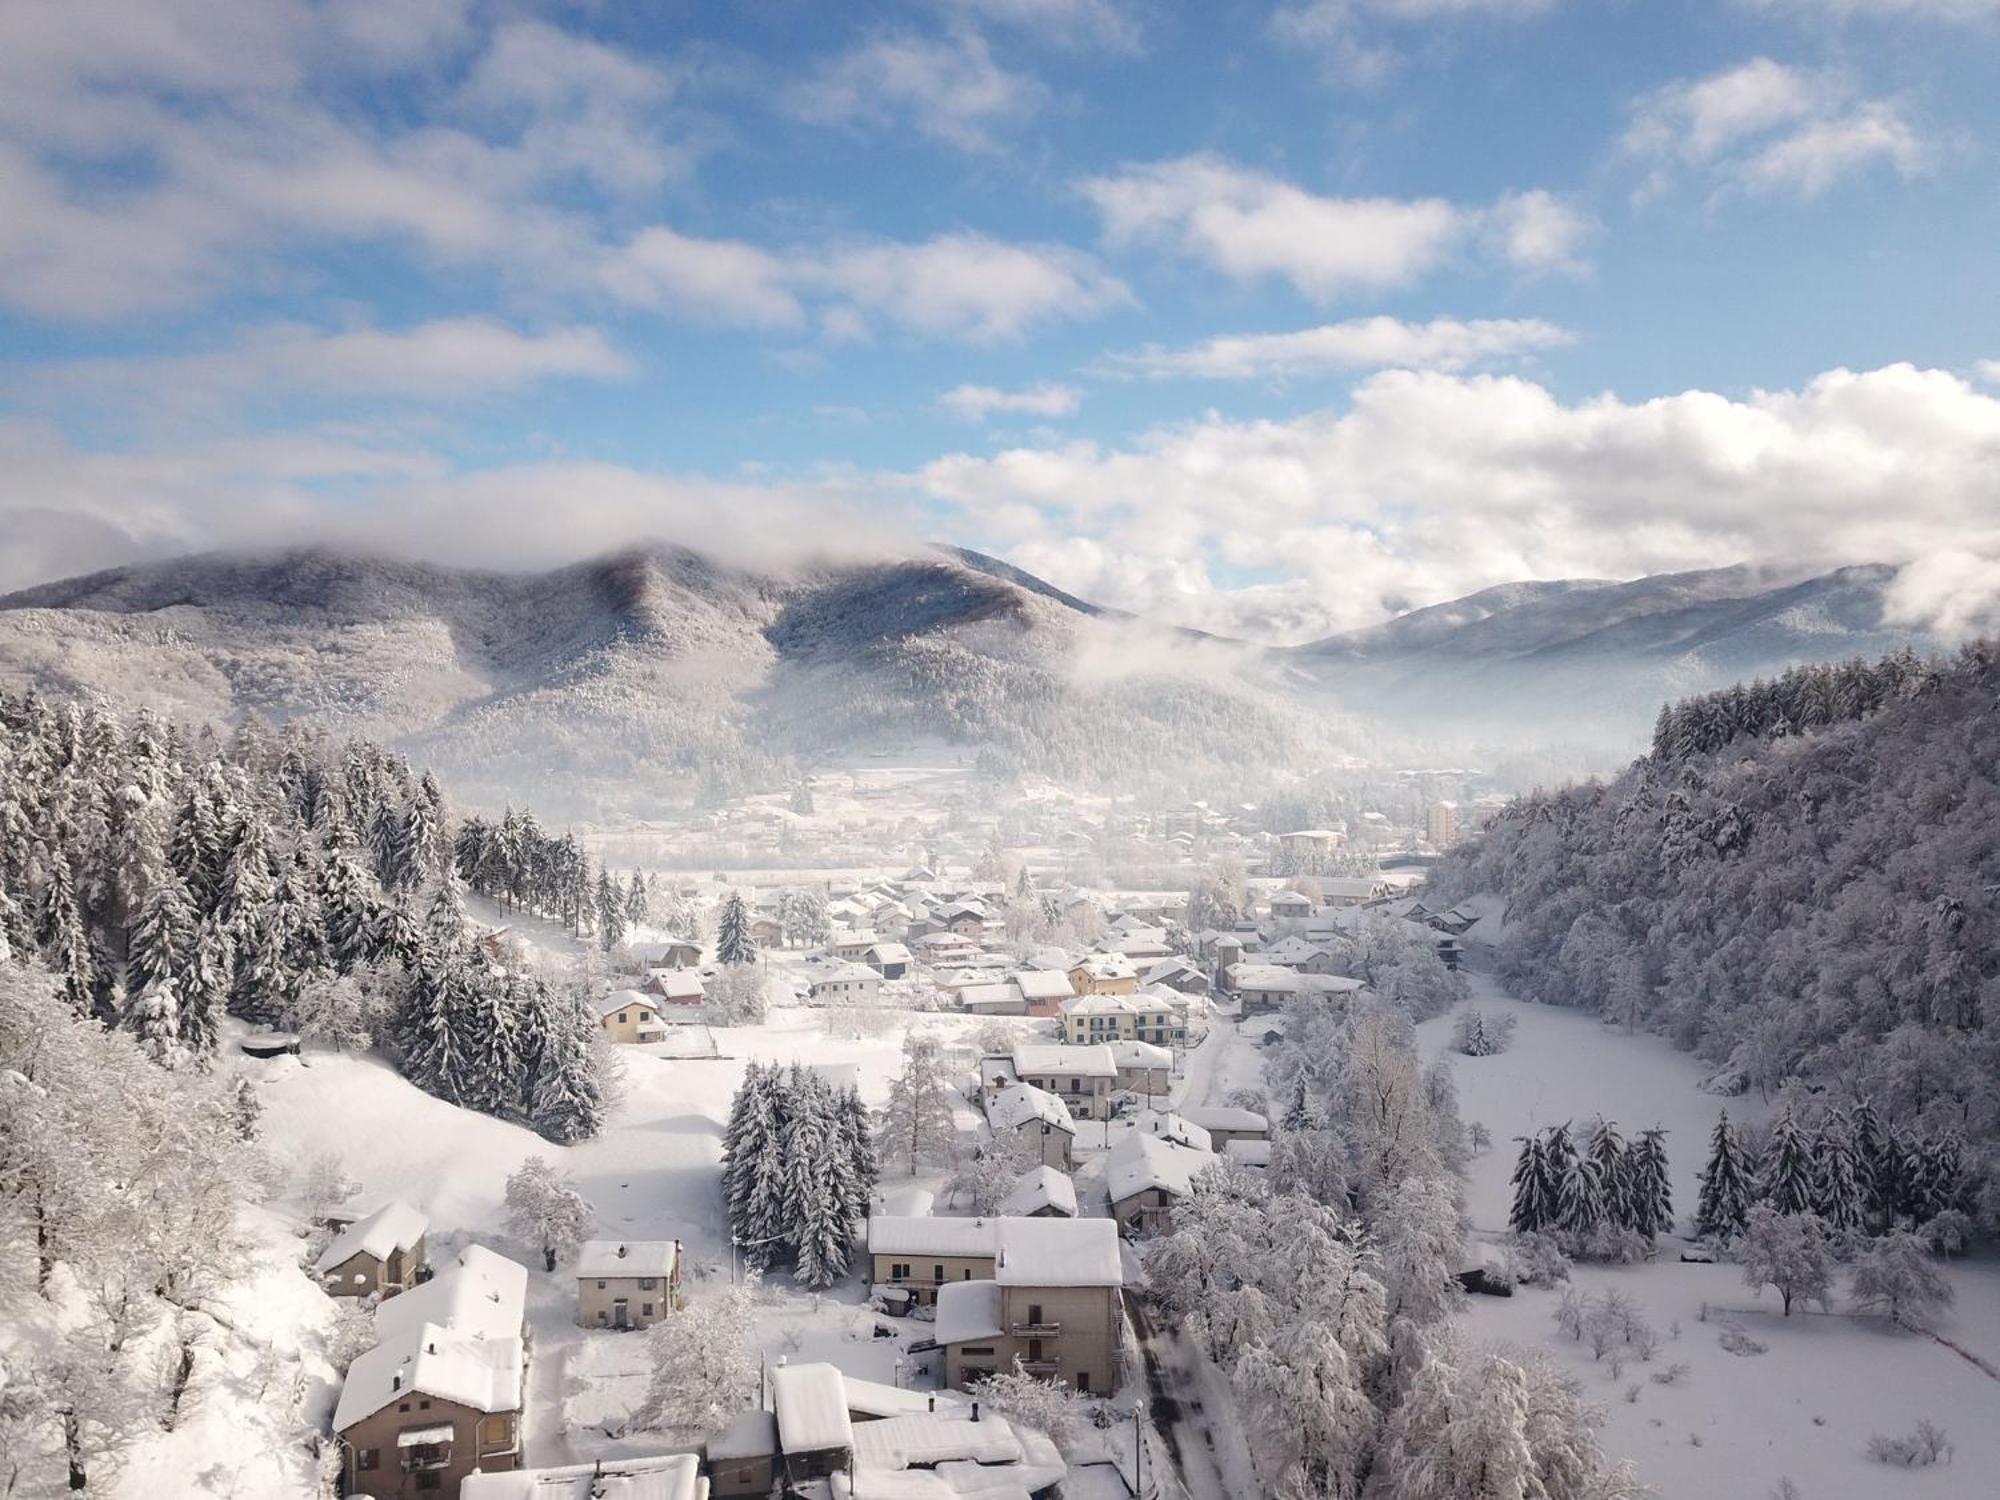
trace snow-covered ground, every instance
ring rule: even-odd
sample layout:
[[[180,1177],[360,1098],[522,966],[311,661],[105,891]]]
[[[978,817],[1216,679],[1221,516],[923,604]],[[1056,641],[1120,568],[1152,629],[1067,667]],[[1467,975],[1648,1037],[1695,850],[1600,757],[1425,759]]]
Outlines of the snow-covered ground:
[[[1554,1327],[1557,1293],[1522,1287],[1511,1299],[1471,1298],[1465,1316],[1480,1337],[1546,1346],[1567,1364],[1608,1412],[1602,1439],[1612,1453],[1631,1458],[1665,1500],[1762,1499],[1789,1477],[1805,1500],[1878,1500],[1881,1496],[1966,1497],[2000,1495],[2000,1383],[1940,1342],[1847,1312],[1837,1284],[1833,1315],[1799,1311],[1784,1319],[1773,1294],[1752,1295],[1735,1266],[1678,1262],[1679,1241],[1666,1241],[1656,1262],[1629,1268],[1577,1267],[1572,1281],[1587,1294],[1617,1287],[1637,1301],[1663,1341],[1650,1363],[1628,1358],[1620,1375]],[[1452,1057],[1464,1119],[1486,1124],[1496,1144],[1471,1164],[1467,1204],[1476,1232],[1505,1231],[1515,1136],[1570,1118],[1582,1126],[1601,1114],[1629,1134],[1656,1124],[1666,1129],[1677,1214],[1692,1210],[1708,1134],[1721,1107],[1740,1119],[1764,1112],[1756,1097],[1721,1100],[1698,1090],[1702,1066],[1655,1036],[1629,1035],[1587,1014],[1515,1001],[1486,976],[1474,972],[1472,1004],[1519,1018],[1513,1046],[1495,1057]],[[2000,1262],[1989,1258],[1950,1267],[1958,1304],[1936,1322],[1936,1331],[2000,1368]],[[1864,1456],[1872,1433],[1902,1434],[1926,1417],[1944,1427],[1956,1451],[1949,1467],[1889,1469]],[[1445,1016],[1418,1028],[1427,1054],[1448,1051],[1451,1019]],[[1732,1321],[1768,1352],[1738,1355],[1723,1348],[1718,1336]],[[1687,1369],[1669,1385],[1654,1380],[1678,1364]]]

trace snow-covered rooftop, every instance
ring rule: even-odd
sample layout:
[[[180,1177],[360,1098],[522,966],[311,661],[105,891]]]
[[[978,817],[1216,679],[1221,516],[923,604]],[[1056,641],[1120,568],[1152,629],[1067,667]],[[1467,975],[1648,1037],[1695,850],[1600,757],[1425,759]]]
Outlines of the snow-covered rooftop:
[[[1173,1055],[1170,1049],[1151,1043],[1134,1040],[1115,1040],[1106,1044],[1112,1052],[1115,1066],[1120,1070],[1141,1069],[1166,1069],[1172,1067]]]
[[[1117,1067],[1109,1048],[1103,1045],[1072,1045],[1037,1043],[1020,1043],[1015,1047],[1013,1057],[1016,1073],[1020,1075],[1041,1075],[1066,1074],[1081,1077],[1114,1077]]]
[[[315,1270],[323,1274],[358,1254],[367,1254],[378,1260],[386,1260],[394,1250],[413,1248],[427,1231],[428,1221],[423,1214],[399,1200],[392,1200],[350,1225],[334,1239],[315,1261]]]
[[[1149,1135],[1134,1133],[1120,1140],[1106,1156],[1106,1182],[1113,1203],[1122,1202],[1150,1189],[1163,1189],[1177,1197],[1188,1195],[1198,1174],[1218,1160],[1210,1151],[1197,1150]]]
[[[982,1258],[994,1255],[994,1221],[990,1218],[948,1218],[871,1214],[868,1223],[868,1248],[872,1255],[903,1254]]]
[[[1223,1153],[1229,1160],[1243,1166],[1261,1168],[1270,1166],[1273,1143],[1266,1139],[1236,1138],[1225,1143]]]
[[[930,1215],[935,1202],[935,1192],[922,1187],[903,1186],[889,1189],[878,1189],[875,1195],[875,1212],[886,1216],[903,1217],[924,1217]]]
[[[607,1016],[623,1010],[634,1010],[653,1011],[659,1002],[657,997],[635,989],[621,989],[610,992],[596,1000],[596,1007],[600,1016]],[[696,989],[699,990],[698,975]],[[668,971],[677,973],[689,971]]]
[[[1149,1008],[1133,994],[1099,994],[1075,995],[1061,1002],[1059,1009],[1063,1017],[1100,1015],[1137,1014]]]
[[[639,1277],[672,1278],[679,1254],[679,1245],[673,1240],[649,1241],[592,1240],[583,1244],[578,1253],[575,1274],[578,1279],[602,1279]]]
[[[712,1461],[773,1456],[777,1451],[777,1430],[775,1414],[759,1409],[743,1411],[721,1431],[708,1439],[704,1446],[705,1455]]]
[[[1031,1001],[1059,1000],[1072,995],[1074,990],[1066,971],[1023,968],[1015,973],[1014,980],[1025,997]]]
[[[988,1121],[994,1130],[1015,1129],[1032,1120],[1038,1120],[1056,1129],[1074,1133],[1074,1123],[1066,1104],[1057,1096],[1030,1085],[1017,1083],[1004,1088],[991,1099],[987,1107]]]
[[[432,1322],[419,1323],[382,1342],[355,1359],[349,1369],[333,1419],[334,1431],[342,1432],[411,1392],[486,1412],[515,1412],[521,1406],[524,1357],[517,1319],[513,1336],[492,1337],[458,1332]]]
[[[996,1337],[1004,1330],[1003,1297],[1001,1286],[991,1279],[948,1283],[938,1288],[935,1307],[934,1337],[940,1347]]]
[[[1054,1287],[1123,1286],[1122,1264],[1116,1223],[1107,1218],[1073,1219],[1051,1218],[998,1218],[995,1280],[1002,1286]]]
[[[460,1500],[697,1500],[708,1492],[697,1458],[689,1453],[653,1457],[605,1459],[589,1463],[502,1473],[475,1472],[461,1481]]]
[[[1051,1166],[1043,1165],[1031,1169],[1022,1175],[999,1206],[998,1212],[1004,1216],[1028,1217],[1053,1207],[1066,1217],[1076,1217],[1078,1206],[1074,1183],[1068,1175]]]
[[[1213,1152],[1213,1141],[1207,1129],[1176,1113],[1159,1111],[1147,1111],[1137,1122],[1137,1128],[1148,1135],[1204,1152]]]
[[[849,1416],[842,1373],[833,1365],[822,1362],[778,1367],[770,1375],[781,1447],[787,1455],[852,1448],[855,1430]]]
[[[375,1310],[374,1323],[378,1340],[387,1344],[425,1322],[449,1328],[454,1334],[488,1338],[519,1337],[522,1328],[527,1280],[527,1268],[480,1245],[467,1246],[430,1280],[381,1303]]]
[[[1185,1118],[1207,1130],[1234,1133],[1268,1131],[1269,1123],[1266,1115],[1247,1109],[1222,1106],[1188,1106],[1181,1111]]]
[[[1097,980],[1113,980],[1137,977],[1137,971],[1122,951],[1107,951],[1088,954],[1076,964],[1072,972],[1080,970]]]

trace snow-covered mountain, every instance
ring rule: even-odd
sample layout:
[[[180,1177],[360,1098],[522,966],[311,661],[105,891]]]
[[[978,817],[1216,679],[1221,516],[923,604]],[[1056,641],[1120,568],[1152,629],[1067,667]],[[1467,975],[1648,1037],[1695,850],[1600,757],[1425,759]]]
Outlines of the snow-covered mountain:
[[[1888,566],[1851,566],[1818,576],[1741,565],[1620,582],[1588,579],[1507,584],[1406,614],[1377,627],[1327,638],[1287,653],[1302,674],[1328,693],[1371,703],[1378,714],[1409,722],[1447,715],[1461,722],[1502,721],[1530,714],[1552,729],[1587,735],[1617,726],[1632,734],[1665,698],[1779,671],[1792,663],[1881,655],[1906,643],[1925,653],[1936,645],[1920,633],[1885,624],[1884,597],[1897,572]]]
[[[302,717],[385,740],[444,771],[471,795],[575,814],[644,808],[698,788],[765,783],[831,752],[931,735],[987,749],[1007,762],[1073,779],[1142,779],[1150,770],[1312,756],[1323,749],[1321,727],[1260,684],[1256,652],[1104,612],[1008,565],[955,549],[765,574],[726,567],[683,548],[648,547],[537,575],[482,572],[312,550],[257,557],[213,554],[113,570],[0,597],[0,680],[223,723],[250,711],[278,720]]]

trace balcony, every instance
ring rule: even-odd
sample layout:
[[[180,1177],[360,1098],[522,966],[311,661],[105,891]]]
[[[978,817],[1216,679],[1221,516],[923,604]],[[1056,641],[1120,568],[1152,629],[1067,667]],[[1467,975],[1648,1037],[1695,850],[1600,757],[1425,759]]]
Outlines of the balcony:
[[[1059,1335],[1061,1331],[1061,1323],[1052,1321],[1016,1321],[1011,1326],[1011,1334],[1016,1337],[1050,1337]]]
[[[1019,1362],[1022,1372],[1034,1378],[1045,1379],[1059,1378],[1061,1372],[1059,1362],[1054,1360],[1024,1361]]]
[[[401,1467],[405,1473],[417,1473],[448,1469],[452,1461],[449,1449],[441,1451],[411,1451],[402,1460]]]

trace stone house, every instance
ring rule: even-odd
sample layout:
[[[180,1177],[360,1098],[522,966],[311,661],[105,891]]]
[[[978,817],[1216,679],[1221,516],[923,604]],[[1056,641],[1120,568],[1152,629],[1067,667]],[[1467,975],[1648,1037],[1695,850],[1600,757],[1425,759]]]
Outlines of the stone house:
[[[329,1297],[395,1296],[413,1286],[425,1261],[424,1239],[429,1224],[425,1216],[401,1201],[393,1200],[364,1217],[345,1225],[315,1261],[315,1271]]]
[[[627,1242],[595,1239],[581,1246],[576,1265],[579,1324],[587,1328],[644,1329],[680,1305],[681,1247],[678,1240]]]

